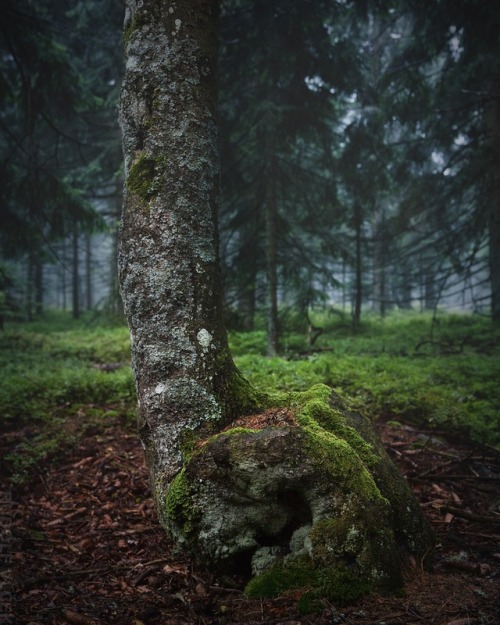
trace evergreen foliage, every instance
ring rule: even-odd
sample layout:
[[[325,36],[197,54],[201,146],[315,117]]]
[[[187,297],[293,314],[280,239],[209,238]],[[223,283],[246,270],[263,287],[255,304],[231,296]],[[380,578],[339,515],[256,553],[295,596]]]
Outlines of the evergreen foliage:
[[[498,12],[494,0],[424,4],[417,2],[267,2],[252,0],[224,0],[221,4],[219,74],[222,175],[221,250],[228,321],[236,327],[252,329],[263,311],[267,316],[268,352],[275,353],[285,346],[281,331],[290,310],[307,322],[310,307],[334,300],[359,328],[362,311],[377,310],[382,316],[393,307],[430,309],[451,303],[479,311],[490,310],[495,321],[500,311],[500,236],[499,183]],[[59,263],[63,291],[72,281],[75,314],[96,304],[89,275],[92,266],[90,233],[107,226],[113,231],[121,199],[121,158],[116,120],[117,93],[122,71],[122,5],[111,1],[5,0],[0,8],[0,283],[5,314],[24,303],[26,319],[43,310],[45,265]],[[118,311],[116,281],[109,279],[110,307]],[[6,260],[22,260],[25,285],[20,289],[20,274]],[[68,280],[66,265],[81,265]]]
[[[2,258],[28,259],[28,281],[34,281],[40,309],[43,296],[43,264],[64,261],[56,244],[68,238],[75,238],[81,232],[91,233],[103,229],[106,224],[103,214],[96,209],[96,198],[114,179],[122,166],[115,111],[122,64],[119,42],[122,8],[115,2],[78,2],[35,0],[7,1],[0,8],[0,252]]]
[[[342,304],[351,311],[354,328],[360,325],[362,307],[378,310],[382,316],[392,307],[434,309],[440,302],[461,299],[476,310],[484,310],[491,300],[493,317],[497,319],[498,261],[498,94],[492,77],[498,73],[498,39],[495,35],[498,15],[493,3],[439,3],[429,6],[418,3],[299,3],[286,12],[278,1],[261,10],[259,3],[229,1],[222,3],[221,98],[223,181],[222,252],[226,274],[226,298],[236,324],[251,330],[256,309],[263,306],[268,309],[268,352],[276,353],[280,322],[276,302],[301,309],[305,320],[310,306],[333,296],[339,302],[338,286],[343,287]]]

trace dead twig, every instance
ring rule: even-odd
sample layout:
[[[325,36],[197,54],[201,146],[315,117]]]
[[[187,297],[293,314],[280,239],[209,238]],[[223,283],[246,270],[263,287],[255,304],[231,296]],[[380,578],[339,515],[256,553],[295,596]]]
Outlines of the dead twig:
[[[492,524],[500,524],[500,517],[498,517],[487,515],[480,515],[468,512],[452,506],[447,505],[441,507],[441,512],[451,514],[457,517],[476,522]]]

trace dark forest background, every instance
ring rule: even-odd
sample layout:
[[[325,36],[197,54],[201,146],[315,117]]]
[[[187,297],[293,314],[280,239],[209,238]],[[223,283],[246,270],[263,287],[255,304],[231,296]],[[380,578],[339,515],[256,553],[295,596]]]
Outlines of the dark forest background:
[[[318,1],[225,0],[220,7],[220,134],[222,169],[220,252],[229,327],[250,330],[265,323],[269,354],[280,352],[282,331],[290,317],[311,326],[310,311],[320,308],[348,316],[355,329],[367,310],[384,315],[391,309],[466,309],[500,320],[500,154],[499,13],[493,0]],[[120,313],[115,266],[116,233],[121,205],[122,163],[117,108],[123,65],[122,26],[124,7],[119,1],[5,0],[0,9],[0,300],[4,318],[31,320],[46,308],[62,308],[78,318],[84,309]]]

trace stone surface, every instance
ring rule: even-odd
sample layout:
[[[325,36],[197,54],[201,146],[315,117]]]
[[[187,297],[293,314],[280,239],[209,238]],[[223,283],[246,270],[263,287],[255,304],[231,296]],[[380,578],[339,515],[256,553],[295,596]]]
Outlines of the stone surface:
[[[306,393],[293,395],[292,405],[296,421],[280,427],[238,428],[221,432],[198,445],[174,482],[168,496],[164,522],[180,543],[216,568],[263,580],[275,569],[280,576],[282,571],[307,566],[315,577],[335,579],[336,588],[346,580],[352,585],[357,580],[364,591],[374,588],[395,589],[401,587],[404,564],[411,556],[428,564],[431,560],[432,538],[431,533],[405,481],[385,452],[370,421],[358,414],[349,411],[327,387],[319,386]],[[292,588],[299,583],[295,574],[291,583]]]

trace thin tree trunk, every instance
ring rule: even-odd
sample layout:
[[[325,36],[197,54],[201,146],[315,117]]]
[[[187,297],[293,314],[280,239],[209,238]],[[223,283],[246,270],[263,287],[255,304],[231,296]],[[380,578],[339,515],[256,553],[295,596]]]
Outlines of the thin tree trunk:
[[[393,283],[393,290],[395,295],[394,299],[398,307],[405,310],[410,310],[412,306],[413,275],[407,262],[400,262],[396,271],[395,272],[395,279]]]
[[[279,351],[278,307],[278,269],[277,246],[277,208],[276,185],[276,167],[275,158],[271,147],[269,156],[270,162],[270,166],[268,174],[266,194],[266,226],[267,248],[267,267],[268,289],[268,315],[267,348],[268,355],[275,356]]]
[[[92,272],[92,235],[89,233],[85,233],[85,268],[86,296],[86,309],[90,311],[93,307],[93,295]]]
[[[362,218],[361,209],[357,204],[354,209],[355,244],[355,292],[353,316],[353,328],[355,331],[359,329],[361,317],[362,295]]]
[[[34,291],[35,313],[37,316],[43,314],[44,294],[44,270],[43,263],[37,258],[34,263]]]
[[[64,312],[67,308],[67,282],[66,278],[67,266],[66,241],[66,239],[63,239],[61,248],[60,277],[61,299],[61,307]]]
[[[347,297],[347,286],[346,282],[347,278],[347,260],[344,254],[342,257],[342,310],[344,313],[346,309]]]
[[[256,306],[256,281],[257,273],[255,269],[250,275],[247,275],[247,282],[241,290],[239,300],[239,309],[242,320],[242,326],[244,331],[254,331],[254,322]]]
[[[500,95],[500,82],[491,84],[491,98],[486,111],[486,122],[491,162],[489,174],[489,181],[491,192],[491,198],[489,208],[489,261],[491,292],[491,311],[492,319],[495,324],[500,324]]]
[[[80,316],[80,281],[79,258],[78,224],[75,222],[72,235],[72,315],[74,319],[78,319]]]
[[[33,319],[33,295],[34,273],[34,262],[32,253],[29,253],[27,258],[26,273],[25,300],[24,311],[24,315],[27,322],[31,322]]]
[[[382,318],[384,318],[386,313],[386,248],[385,225],[385,207],[382,205],[380,212],[376,217],[374,227],[374,245],[375,249],[373,263],[373,289],[372,308],[379,311]]]
[[[437,303],[436,285],[435,278],[434,274],[430,270],[426,270],[423,275],[424,297],[424,306],[425,310],[435,310]]]

